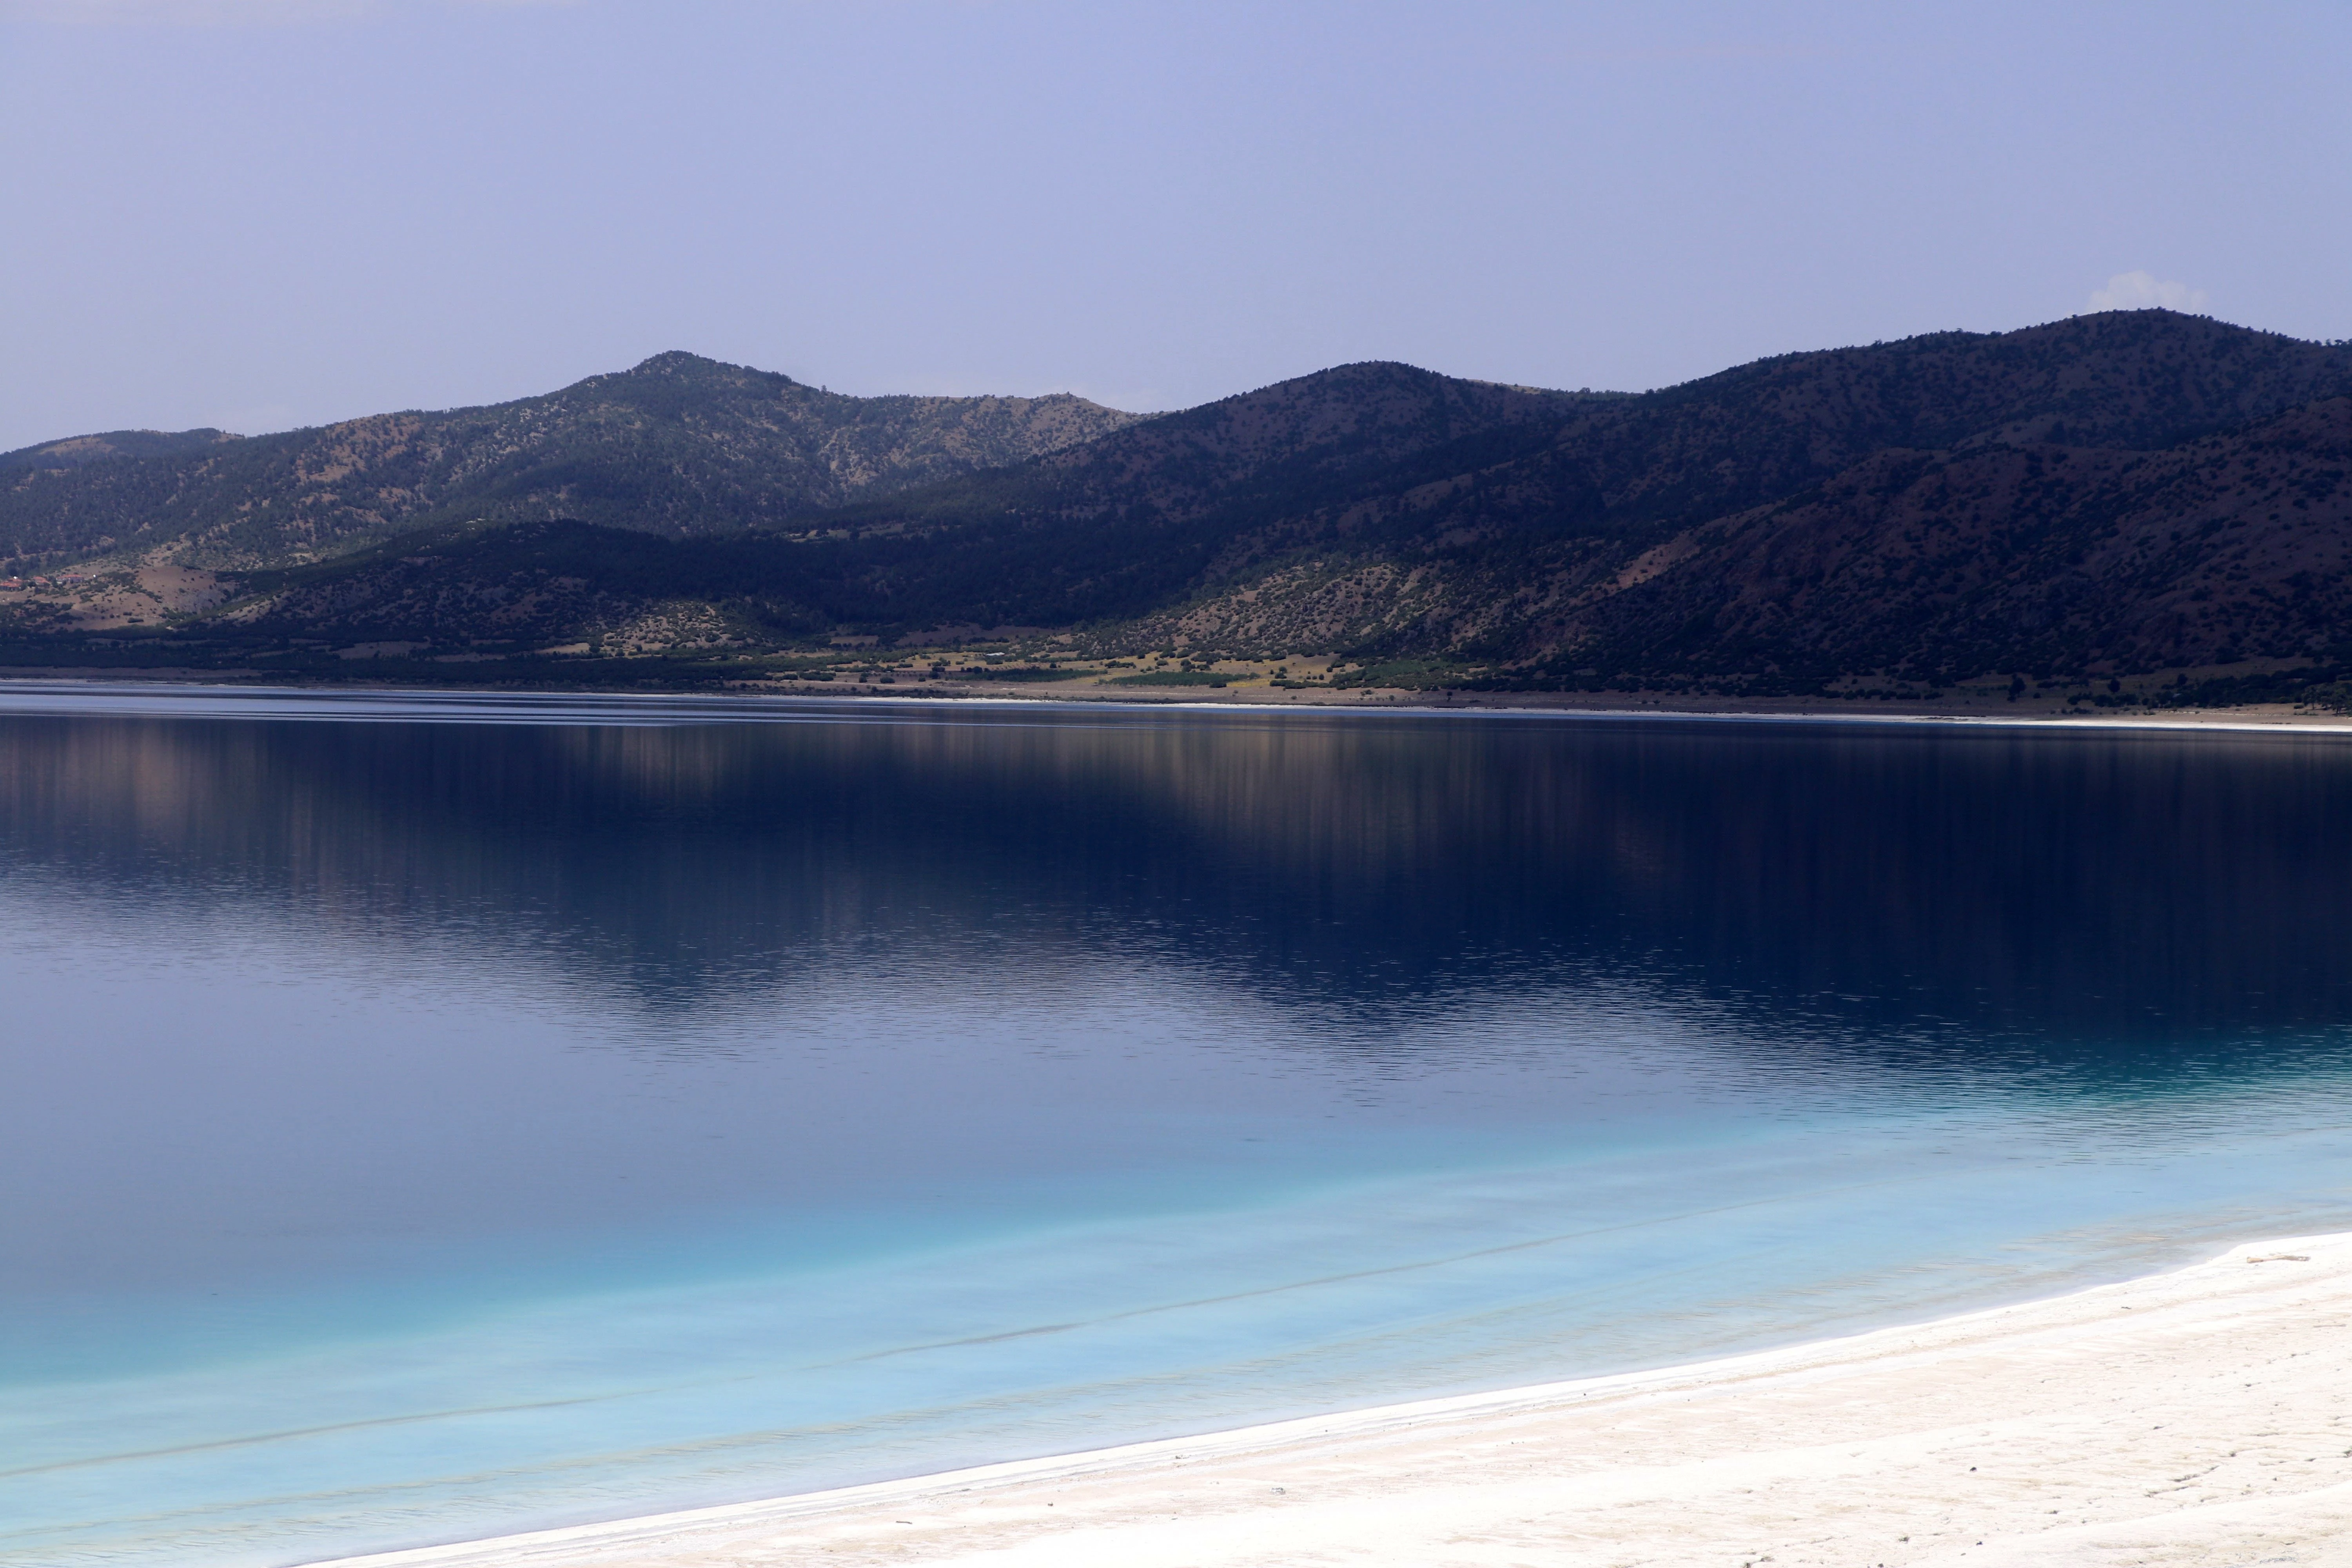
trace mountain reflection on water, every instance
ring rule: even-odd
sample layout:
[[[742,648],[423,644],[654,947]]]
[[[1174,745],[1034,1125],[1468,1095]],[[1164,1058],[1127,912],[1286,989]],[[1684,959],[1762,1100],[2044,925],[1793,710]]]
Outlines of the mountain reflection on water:
[[[1,1426],[0,1552],[61,1563],[256,1563],[750,1495],[1433,1393],[1657,1363],[2028,1294],[2163,1261],[2248,1230],[2352,1223],[2342,1101],[2352,1009],[2352,736],[897,704],[16,689],[0,693],[0,977],[13,998],[9,1104],[0,1107],[0,1379],[52,1390]]]
[[[9,867],[153,900],[296,901],[336,936],[373,942],[449,923],[644,1005],[690,1009],[836,967],[946,952],[994,963],[1171,963],[1313,1013],[1375,1025],[1387,1010],[1559,973],[1622,976],[1854,1027],[1858,1050],[1890,1019],[1907,1026],[1891,1062],[1926,1070],[1982,1059],[1992,1029],[2000,1057],[2130,1074],[2242,1056],[2256,1033],[2333,1026],[2351,1018],[2352,742],[2331,736],[1610,721],[866,709],[840,721],[607,727],[17,718],[0,722],[0,804]],[[1349,1051],[1365,1038],[1317,1029],[1300,1046]]]

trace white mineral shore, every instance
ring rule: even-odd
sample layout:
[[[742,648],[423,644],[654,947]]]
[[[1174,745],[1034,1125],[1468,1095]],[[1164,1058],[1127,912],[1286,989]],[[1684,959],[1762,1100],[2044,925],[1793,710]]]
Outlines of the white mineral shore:
[[[1399,1568],[1945,1564],[2054,1565],[2352,1563],[2352,1235],[2263,1241],[2173,1273],[1921,1325],[1674,1369],[1385,1408],[785,1499],[346,1560],[341,1568],[752,1568],[789,1564],[985,1564],[992,1568],[1220,1568],[1223,1565],[1399,1564]]]

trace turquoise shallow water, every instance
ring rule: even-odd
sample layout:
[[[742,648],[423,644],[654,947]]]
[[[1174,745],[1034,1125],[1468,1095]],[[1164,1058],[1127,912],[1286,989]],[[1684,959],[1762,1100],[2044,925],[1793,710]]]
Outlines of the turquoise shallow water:
[[[2235,1237],[2352,1225],[2346,897],[2352,749],[2334,740],[1684,722],[19,689],[0,695],[0,980],[8,1002],[0,1153],[0,1560],[46,1563],[267,1564],[749,1497],[1412,1397],[1654,1365],[2037,1295],[2184,1260]]]

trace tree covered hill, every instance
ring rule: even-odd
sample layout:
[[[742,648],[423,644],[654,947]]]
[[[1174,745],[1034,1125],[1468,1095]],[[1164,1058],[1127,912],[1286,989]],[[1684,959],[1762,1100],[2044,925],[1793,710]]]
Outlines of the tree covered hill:
[[[287,434],[236,439],[211,432],[83,437],[26,449],[0,461],[0,555],[23,563],[112,552],[204,567],[252,568],[321,558],[400,531],[460,521],[520,521],[565,517],[684,537],[778,523],[867,493],[917,485],[1034,457],[1116,429],[1138,418],[1065,394],[1039,398],[853,397],[806,386],[785,377],[673,352],[541,397],[450,412],[386,414]]]
[[[1331,654],[1423,682],[1811,691],[1863,680],[1925,688],[1995,670],[2134,672],[2252,659],[2352,662],[2352,344],[2316,344],[2158,310],[1782,356],[1648,395],[1560,393],[1461,380],[1393,363],[1350,364],[1147,421],[1066,400],[972,400],[910,435],[915,400],[844,400],[677,355],[528,405],[395,420],[509,418],[509,431],[571,430],[451,468],[451,500],[343,530],[333,559],[304,541],[270,557],[254,523],[189,537],[191,553],[251,541],[231,602],[163,638],[395,639],[446,647],[624,642],[812,648],[843,633],[891,641],[959,626],[1030,626],[1096,653],[1179,647],[1198,658]],[[798,469],[777,456],[783,406],[838,419]],[[211,453],[91,464],[83,474],[182,472]],[[691,441],[702,457],[667,468],[629,456]],[[895,466],[849,458],[885,427]]]
[[[1545,685],[1731,680],[1772,687],[1874,674],[1929,685],[1990,670],[2176,668],[2238,658],[2302,658],[2349,640],[2337,545],[2352,542],[2338,397],[2352,390],[2352,345],[2312,344],[2156,310],[2088,317],[1995,337],[1956,334],[1764,362],[1649,396],[1586,406],[1543,447],[1365,506],[1299,514],[1234,542],[1232,578],[1152,618],[1147,636],[1200,648],[1341,647],[1366,658],[1486,665],[1496,679]],[[2294,545],[2255,542],[2275,526],[2295,529]]]
[[[1784,507],[1895,453],[1995,454],[2050,447],[2111,455],[2171,451],[2352,390],[2352,346],[2315,344],[2161,311],[2102,314],[2005,334],[1948,333],[1864,348],[1783,356],[1646,395],[1549,394],[1457,382],[1393,364],[1345,367],[1138,426],[1027,464],[856,504],[824,518],[825,541],[805,561],[829,617],[885,635],[937,617],[1066,626],[1108,621],[1102,645],[1182,646],[1233,656],[1331,649],[1367,658],[1416,658],[1573,675],[1727,674],[1902,661],[1923,677],[1969,657],[2026,657],[2022,621],[1969,644],[1957,609],[1939,620],[1938,652],[1822,631],[1818,654],[1779,655],[1745,632],[1704,635],[1689,622],[1728,593],[1729,560],[1698,548],[1693,529],[1746,518],[1744,538],[1774,534]],[[2084,508],[2041,489],[2008,490],[1978,509],[2005,519],[1936,570],[2032,575],[2033,554],[2093,526]],[[2136,643],[2135,658],[2281,644],[2275,629]],[[2036,635],[2034,658],[2116,657],[2115,651]],[[2181,593],[2198,593],[2204,569],[2181,556]],[[1857,606],[1824,598],[1849,628]],[[2147,587],[2138,579],[2098,591],[2128,595]]]
[[[1654,679],[1688,674],[1834,678],[1869,671],[1935,685],[1996,670],[2110,674],[2234,663],[2243,658],[2352,658],[2352,397],[2337,396],[2154,453],[2036,442],[1879,453],[1791,499],[1681,531],[1604,582],[1570,594],[1548,637],[1559,660]]]
[[[1641,396],[1543,394],[1450,382],[1401,366],[1349,366],[1174,416],[1062,452],[1046,461],[857,506],[829,521],[835,527],[946,532],[960,527],[1084,534],[1109,521],[1125,529],[1199,530],[1255,555],[1307,539],[1461,544],[1475,539],[1632,538],[1793,495],[1882,450],[1953,448],[2042,441],[2122,450],[2162,447],[2352,388],[2352,346],[2315,344],[2161,311],[2107,313],[2006,334],[1947,333],[1865,348],[1787,355]],[[1383,421],[1379,443],[1307,439],[1305,432],[1346,428],[1374,398],[1392,408],[1397,387],[1441,384],[1480,394]]]

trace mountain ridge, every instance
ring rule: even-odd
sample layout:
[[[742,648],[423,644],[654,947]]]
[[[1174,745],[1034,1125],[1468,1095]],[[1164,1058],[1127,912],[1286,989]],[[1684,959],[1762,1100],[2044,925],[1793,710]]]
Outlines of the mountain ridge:
[[[0,552],[22,564],[74,553],[164,554],[176,564],[242,568],[322,557],[407,529],[459,521],[535,521],[562,515],[680,534],[733,528],[840,504],[865,489],[920,483],[1036,455],[1140,418],[1064,394],[1039,398],[856,397],[674,350],[532,398],[442,411],[401,411],[120,461],[37,468],[28,460],[0,473]],[[85,437],[25,449],[45,453]]]
[[[68,469],[116,458],[138,458],[199,449],[245,438],[239,436],[208,426],[173,432],[145,429],[128,429],[64,437],[0,453],[0,469]]]
[[[416,505],[390,525],[225,563],[218,603],[127,622],[161,651],[389,642],[450,651],[565,647],[807,664],[833,647],[943,646],[972,627],[1026,627],[1027,647],[1103,661],[1153,649],[1193,662],[1317,656],[1393,685],[1748,693],[1932,689],[2000,669],[2091,678],[2253,660],[2319,672],[2351,660],[2352,343],[2315,343],[2158,310],[1777,356],[1650,394],[1562,392],[1465,380],[1385,361],[1338,366],[1169,415],[1129,416],[1075,400],[821,400],[788,378],[673,355],[517,405],[585,435],[487,464],[464,504]],[[832,488],[729,487],[728,475],[782,471],[761,443],[788,443]],[[48,600],[17,607],[16,635],[54,639],[109,628]],[[89,465],[80,474],[181,473],[217,457],[181,454]],[[613,481],[696,441],[694,482]]]

